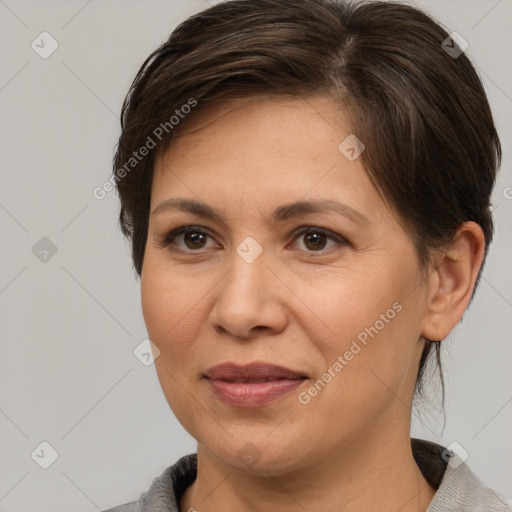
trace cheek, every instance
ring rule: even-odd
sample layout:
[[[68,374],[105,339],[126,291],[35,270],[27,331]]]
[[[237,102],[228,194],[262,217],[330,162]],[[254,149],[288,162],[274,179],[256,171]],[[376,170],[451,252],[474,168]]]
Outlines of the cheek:
[[[141,298],[143,315],[149,337],[159,348],[161,354],[155,361],[155,367],[162,391],[171,409],[189,433],[194,425],[194,419],[203,413],[197,401],[189,399],[195,394],[196,377],[197,369],[195,365],[201,356],[200,349],[194,341],[197,337],[201,323],[197,316],[202,314],[199,290],[186,286],[174,275],[170,278],[168,272],[156,270],[149,257],[141,279]]]
[[[402,273],[389,271],[345,274],[339,280],[332,280],[330,287],[322,279],[316,280],[316,287],[304,292],[305,302],[315,319],[308,324],[306,320],[301,328],[308,331],[310,340],[316,340],[317,349],[322,356],[326,371],[337,377],[331,379],[328,374],[323,374],[326,380],[335,382],[330,388],[333,400],[340,400],[339,390],[343,392],[344,400],[351,401],[351,396],[358,400],[367,398],[370,402],[386,392],[387,387],[398,391],[404,378],[414,370],[411,365],[417,352],[418,318],[419,305],[414,294],[406,293],[408,283],[414,281],[416,273],[404,268]]]
[[[195,290],[193,286],[185,286],[179,278],[164,270],[159,270],[148,257],[141,279],[141,294],[142,310],[149,337],[161,350],[162,355],[168,355],[179,356],[180,352],[179,347],[190,347],[194,332],[194,325],[197,329],[197,322],[191,321],[197,313],[200,305],[199,298],[199,292]],[[167,356],[160,360],[170,360]]]
[[[400,294],[392,289],[392,283],[385,281],[376,271],[375,275],[368,271],[362,273],[355,271],[331,272],[324,276],[316,276],[315,285],[303,290],[300,294],[315,320],[312,324],[316,324],[327,335],[313,338],[321,340],[322,350],[337,355],[349,349],[352,341],[358,339],[362,341],[368,336],[367,329],[372,327],[378,321],[379,332],[384,330],[380,316],[390,310],[388,317],[394,317],[396,312],[392,309],[395,299]],[[387,274],[382,271],[381,276]]]
[[[207,327],[208,313],[211,308],[212,291],[218,278],[213,272],[205,273],[201,276],[196,274],[195,278],[191,277],[190,272],[181,272],[179,267],[171,267],[159,263],[153,255],[148,255],[141,279],[141,298],[143,315],[149,337],[160,349],[160,357],[155,361],[157,370],[163,375],[164,369],[176,376],[181,376],[192,382],[207,354],[207,349],[201,341],[209,336],[201,334]]]

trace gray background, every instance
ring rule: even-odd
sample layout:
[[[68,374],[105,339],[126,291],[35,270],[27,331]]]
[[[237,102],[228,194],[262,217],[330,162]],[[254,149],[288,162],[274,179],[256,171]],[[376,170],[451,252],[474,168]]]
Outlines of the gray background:
[[[144,58],[165,39],[180,20],[208,6],[207,0],[137,1],[42,1],[0,0],[0,224],[2,231],[0,258],[1,351],[0,358],[0,512],[95,511],[136,499],[165,468],[183,455],[195,451],[195,444],[176,421],[161,392],[153,366],[144,366],[132,352],[146,336],[140,308],[139,285],[132,271],[128,248],[117,227],[118,202],[114,191],[99,202],[91,193],[109,177],[114,145],[119,134],[118,115],[124,95]],[[413,413],[413,435],[448,444],[456,440],[469,454],[467,462],[485,483],[508,498],[512,497],[512,377],[511,367],[512,279],[510,268],[512,245],[512,177],[510,145],[512,126],[512,1],[447,1],[417,2],[452,30],[458,31],[469,43],[468,53],[478,67],[489,96],[504,148],[504,161],[493,198],[497,228],[481,285],[470,311],[444,344],[447,381],[446,425],[435,406],[420,405]],[[60,47],[45,60],[30,47],[42,31],[48,31]],[[56,254],[33,254],[33,247],[45,236],[58,248]],[[58,459],[46,470],[37,463],[49,462],[50,450],[37,448],[45,440],[58,452]]]

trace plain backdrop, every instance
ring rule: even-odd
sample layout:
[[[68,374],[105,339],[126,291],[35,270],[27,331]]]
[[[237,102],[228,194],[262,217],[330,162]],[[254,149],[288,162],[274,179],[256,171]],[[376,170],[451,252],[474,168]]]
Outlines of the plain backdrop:
[[[101,200],[94,199],[92,191],[110,177],[113,148],[120,133],[118,114],[126,91],[144,58],[164,40],[182,19],[209,6],[206,0],[128,0],[50,1],[0,0],[0,222],[2,233],[0,260],[1,351],[0,356],[0,512],[94,512],[136,499],[164,469],[181,456],[195,451],[195,441],[181,428],[164,399],[153,366],[144,366],[133,351],[147,336],[141,313],[139,282],[132,271],[129,248],[117,228],[118,200],[114,191]],[[504,160],[493,197],[496,229],[481,285],[467,315],[444,344],[447,385],[446,416],[425,403],[413,410],[413,435],[448,445],[454,441],[468,453],[467,464],[486,484],[509,499],[512,495],[512,271],[512,177],[510,145],[512,130],[512,2],[508,0],[443,0],[417,3],[470,43],[466,52],[476,65],[487,91],[504,148]],[[58,43],[58,48],[46,58],[41,57]]]

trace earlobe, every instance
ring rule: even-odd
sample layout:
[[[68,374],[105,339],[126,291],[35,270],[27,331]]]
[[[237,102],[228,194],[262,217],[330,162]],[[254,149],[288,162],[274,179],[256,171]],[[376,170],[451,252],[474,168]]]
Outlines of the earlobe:
[[[421,334],[425,338],[437,341],[443,340],[457,324],[462,317],[470,301],[480,269],[482,265],[485,251],[485,238],[481,227],[474,222],[468,221],[460,225],[455,236],[451,242],[437,251],[429,280],[428,303]]]

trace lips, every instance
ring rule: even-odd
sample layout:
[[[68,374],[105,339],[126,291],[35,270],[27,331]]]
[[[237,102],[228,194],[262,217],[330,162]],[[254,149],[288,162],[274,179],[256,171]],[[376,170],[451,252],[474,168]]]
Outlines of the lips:
[[[235,407],[253,408],[265,406],[291,392],[303,383],[308,378],[304,374],[281,366],[259,362],[255,362],[244,366],[231,363],[224,363],[210,368],[204,375],[217,398],[226,404]]]
[[[305,375],[281,366],[271,364],[255,362],[247,365],[237,365],[233,363],[226,363],[220,364],[209,369],[204,375],[209,379],[244,382],[251,381],[264,381],[280,379],[294,379],[306,377]]]

